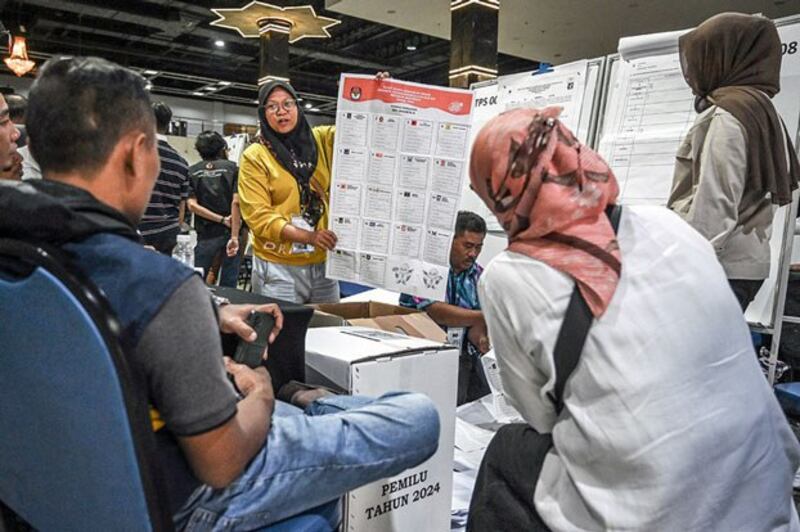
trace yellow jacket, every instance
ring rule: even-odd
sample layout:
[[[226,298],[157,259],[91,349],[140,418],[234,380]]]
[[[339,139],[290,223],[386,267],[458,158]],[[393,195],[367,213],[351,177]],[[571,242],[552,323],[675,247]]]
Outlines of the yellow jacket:
[[[326,251],[317,248],[311,253],[292,254],[292,243],[280,237],[282,229],[301,213],[299,189],[295,179],[281,164],[266,147],[258,142],[246,148],[240,161],[238,189],[241,213],[251,232],[254,254],[264,260],[286,265],[300,266],[320,263],[326,261]],[[318,158],[317,165],[312,178],[323,191],[324,212],[315,229],[327,229],[332,165],[333,161],[334,126],[319,126],[312,129],[313,136],[317,144]]]

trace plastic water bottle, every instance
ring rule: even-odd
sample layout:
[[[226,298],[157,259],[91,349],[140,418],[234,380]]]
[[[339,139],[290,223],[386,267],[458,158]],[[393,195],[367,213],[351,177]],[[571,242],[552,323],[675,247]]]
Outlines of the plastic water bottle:
[[[184,264],[190,268],[194,268],[194,252],[191,241],[190,235],[177,235],[177,243],[173,251],[173,258]]]

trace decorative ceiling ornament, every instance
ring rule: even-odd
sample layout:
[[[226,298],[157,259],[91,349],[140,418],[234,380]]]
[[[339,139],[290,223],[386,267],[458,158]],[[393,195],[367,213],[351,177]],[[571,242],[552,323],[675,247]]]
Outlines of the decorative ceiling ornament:
[[[331,38],[328,29],[342,21],[317,15],[313,7],[309,5],[299,6],[281,7],[255,0],[241,8],[214,8],[210,10],[221,18],[210,23],[211,25],[235,30],[244,38],[258,38],[263,27],[270,24],[290,25],[290,32],[289,42],[293,43],[305,38]]]
[[[31,71],[35,67],[36,63],[28,58],[27,43],[25,37],[21,36],[13,37],[13,43],[10,48],[11,55],[3,60],[10,70],[20,77]]]

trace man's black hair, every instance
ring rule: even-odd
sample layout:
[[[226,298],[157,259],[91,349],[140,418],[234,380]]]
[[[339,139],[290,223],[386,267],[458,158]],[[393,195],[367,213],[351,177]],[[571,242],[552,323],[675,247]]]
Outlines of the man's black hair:
[[[456,236],[460,236],[467,231],[481,234],[485,234],[487,232],[486,221],[480,216],[470,211],[459,211],[457,217],[455,232]]]
[[[224,138],[217,131],[208,130],[200,133],[197,138],[195,145],[195,147],[203,160],[210,160],[224,158],[224,150],[227,148],[227,144]]]
[[[27,128],[31,153],[45,174],[78,171],[90,173],[102,167],[121,138],[133,130],[141,130],[154,142],[154,119],[145,79],[131,70],[97,57],[72,57],[68,58],[52,58],[45,63],[30,91],[27,115]]]
[[[10,94],[4,97],[9,109],[9,117],[13,123],[24,123],[28,104],[28,100],[23,95],[15,94]]]
[[[172,116],[172,110],[167,104],[161,101],[157,101],[153,103],[153,111],[155,115],[157,131],[160,133],[165,133],[168,129]]]

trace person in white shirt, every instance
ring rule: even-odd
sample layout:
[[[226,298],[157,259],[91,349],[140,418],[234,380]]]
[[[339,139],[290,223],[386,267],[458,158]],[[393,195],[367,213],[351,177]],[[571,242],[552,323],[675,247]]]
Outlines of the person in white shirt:
[[[527,423],[501,428],[489,447],[480,470],[470,510],[468,530],[558,530],[725,531],[800,530],[792,495],[792,481],[800,463],[800,447],[757,363],[747,325],[710,243],[669,209],[652,206],[623,206],[616,236],[604,210],[618,199],[618,183],[606,163],[559,122],[559,108],[513,110],[493,119],[480,131],[473,149],[470,172],[472,187],[497,217],[509,237],[509,248],[488,264],[478,290],[506,393]],[[564,386],[560,414],[551,399],[557,377],[553,353],[568,303],[577,285],[592,320],[578,363]]]

